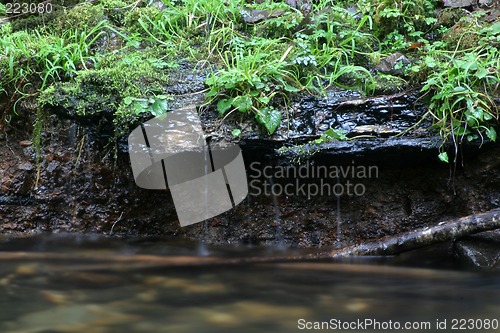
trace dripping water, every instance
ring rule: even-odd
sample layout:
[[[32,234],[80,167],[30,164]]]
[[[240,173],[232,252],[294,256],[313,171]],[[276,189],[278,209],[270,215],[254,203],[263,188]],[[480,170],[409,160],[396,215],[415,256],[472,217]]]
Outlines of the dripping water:
[[[337,229],[336,242],[335,247],[340,247],[341,245],[341,227],[342,223],[341,216],[341,199],[340,195],[336,195],[336,209]],[[337,183],[338,184],[340,184],[340,177],[336,177]]]
[[[267,181],[269,182],[271,190],[271,195],[273,204],[275,229],[275,245],[277,249],[282,250],[286,249],[286,245],[284,240],[282,227],[281,222],[281,215],[277,197],[272,189],[274,188],[274,181],[272,175],[269,175]]]

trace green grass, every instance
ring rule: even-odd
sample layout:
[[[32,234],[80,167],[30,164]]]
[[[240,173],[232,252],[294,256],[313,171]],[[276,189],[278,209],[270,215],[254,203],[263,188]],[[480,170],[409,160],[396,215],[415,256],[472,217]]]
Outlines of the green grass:
[[[14,112],[19,101],[29,96],[36,95],[53,83],[70,79],[76,76],[79,70],[95,66],[96,60],[90,48],[103,32],[104,20],[88,30],[80,30],[72,29],[65,31],[60,35],[53,35],[43,34],[36,30],[30,33],[23,31],[11,32],[8,24],[3,25],[0,31],[0,54],[4,56],[0,57],[0,66],[4,71],[2,78],[2,86],[4,90],[14,95],[16,101],[13,106]]]
[[[433,117],[436,130],[445,140],[456,142],[487,138],[495,141],[498,118],[498,108],[491,98],[499,96],[499,65],[500,27],[498,22],[491,24],[484,22],[477,14],[464,17],[453,30],[449,27],[457,21],[437,16],[436,2],[431,0],[402,0],[314,1],[310,14],[291,7],[284,2],[265,1],[259,4],[251,4],[241,0],[229,1],[163,0],[163,9],[132,0],[101,0],[62,9],[59,20],[46,21],[37,17],[36,29],[13,31],[11,24],[0,25],[0,89],[12,100],[15,111],[22,99],[38,99],[42,105],[63,106],[77,97],[83,100],[73,104],[73,112],[79,116],[97,117],[99,113],[90,109],[102,107],[120,136],[126,132],[126,125],[137,121],[138,115],[148,111],[164,109],[165,93],[164,85],[168,80],[168,74],[181,60],[198,64],[197,68],[211,68],[206,83],[208,90],[206,103],[216,109],[223,118],[236,114],[244,114],[255,119],[265,133],[273,134],[279,126],[291,98],[298,93],[321,95],[332,85],[359,90],[370,95],[386,76],[377,74],[372,68],[384,57],[396,51],[404,52],[412,61],[402,77],[393,78],[401,85],[420,86],[430,104],[426,117]],[[252,10],[262,10],[266,19],[251,23],[245,22],[244,17],[251,15]],[[464,16],[450,9],[444,13],[451,17]],[[111,48],[108,44],[113,34],[117,45]],[[409,45],[420,42],[421,48],[410,50]],[[21,21],[12,22],[16,27],[29,26]],[[113,104],[103,102],[113,93]],[[98,89],[98,82],[106,85],[106,89]]]
[[[460,45],[457,45],[455,51],[451,52],[437,48],[430,48],[431,52],[423,60],[422,67],[427,67],[429,75],[423,86],[422,91],[431,93],[430,99],[429,114],[435,119],[435,124],[444,140],[453,140],[455,147],[464,140],[471,141],[477,139],[483,141],[485,137],[495,142],[497,136],[495,126],[498,122],[500,113],[497,104],[493,101],[492,96],[498,96],[500,81],[500,53],[498,47],[500,43],[500,22],[492,26],[476,31],[478,38],[477,46],[471,49],[460,50]],[[443,151],[442,160],[448,160]]]

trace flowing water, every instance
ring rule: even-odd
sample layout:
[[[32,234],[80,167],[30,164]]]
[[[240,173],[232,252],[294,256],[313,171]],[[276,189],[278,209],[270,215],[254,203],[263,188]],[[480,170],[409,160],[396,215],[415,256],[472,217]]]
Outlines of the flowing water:
[[[404,322],[413,321],[434,323],[447,319],[448,329],[453,318],[500,318],[500,281],[498,273],[485,273],[464,269],[449,262],[449,258],[438,258],[427,251],[413,257],[365,258],[348,262],[316,261],[279,261],[265,264],[262,259],[285,255],[296,255],[308,251],[293,249],[278,249],[254,247],[209,247],[209,256],[197,256],[197,244],[166,240],[128,240],[109,239],[93,236],[44,235],[25,238],[0,238],[0,332],[13,333],[98,332],[176,332],[299,332],[299,324],[337,320],[345,321],[370,319],[380,321]],[[383,330],[368,327],[363,330],[348,330],[354,332],[379,332]]]

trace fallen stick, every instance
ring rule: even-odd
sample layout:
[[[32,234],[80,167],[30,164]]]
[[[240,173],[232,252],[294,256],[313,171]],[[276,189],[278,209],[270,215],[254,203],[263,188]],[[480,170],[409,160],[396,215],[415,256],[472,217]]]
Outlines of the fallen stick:
[[[436,226],[423,228],[397,235],[386,236],[378,240],[334,250],[329,253],[329,257],[338,258],[336,257],[373,255],[392,255],[434,244],[444,242],[463,237],[468,235],[500,228],[500,209],[496,209],[484,213],[476,214],[440,223]]]

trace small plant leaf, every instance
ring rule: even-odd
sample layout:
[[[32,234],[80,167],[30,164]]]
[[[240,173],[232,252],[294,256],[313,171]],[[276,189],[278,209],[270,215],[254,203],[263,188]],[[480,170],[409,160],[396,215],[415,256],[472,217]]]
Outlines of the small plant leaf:
[[[433,68],[434,68],[437,64],[434,58],[430,56],[426,56],[425,61],[425,63],[428,67]]]
[[[150,111],[149,110],[148,105],[148,101],[144,99],[140,99],[136,98],[134,103],[133,106],[135,113],[138,114],[146,112]]]
[[[125,97],[123,101],[126,106],[130,105],[135,99],[136,98],[132,97],[128,96],[130,97]]]
[[[493,141],[496,141],[497,135],[496,130],[492,127],[490,127],[486,129],[486,134],[489,139]]]
[[[220,116],[224,115],[226,111],[230,109],[233,101],[233,99],[221,99],[217,104],[217,109],[219,113]]]
[[[492,31],[491,29],[492,35],[500,34],[500,22],[496,22],[498,23],[493,24],[491,27]]]
[[[347,139],[347,137],[344,130],[336,130],[332,128],[331,128],[326,131],[325,130],[325,135],[335,140],[343,140]]]
[[[282,116],[280,111],[270,107],[266,107],[261,110],[257,113],[256,112],[256,117],[257,121],[263,125],[268,130],[269,134],[273,134],[280,124],[281,122],[281,118]]]
[[[246,95],[244,96],[239,96],[233,99],[232,104],[234,106],[241,112],[246,112],[251,109],[253,104],[252,101],[251,97]]]
[[[438,156],[438,157],[442,162],[449,163],[448,155],[447,152],[441,152]]]
[[[206,93],[206,96],[209,97],[213,97],[217,95],[218,95],[219,91],[218,89],[214,88],[212,89]]]
[[[231,131],[231,134],[235,137],[240,137],[241,135],[241,130],[239,129],[235,129]]]
[[[157,97],[153,99],[152,98],[153,102],[150,107],[149,110],[155,117],[159,116],[167,112],[168,110],[168,103],[166,98],[162,98],[158,95]]]
[[[265,87],[265,84],[260,81],[256,81],[255,83],[254,81],[254,85],[256,89],[261,89]]]
[[[487,76],[488,74],[488,70],[483,67],[479,68],[475,74],[476,77],[480,79],[481,79]]]
[[[262,96],[264,97],[259,97],[258,100],[260,103],[267,105],[269,103],[270,99],[268,96]]]
[[[286,83],[284,83],[284,89],[288,92],[299,92],[300,90],[295,87],[292,86]]]

